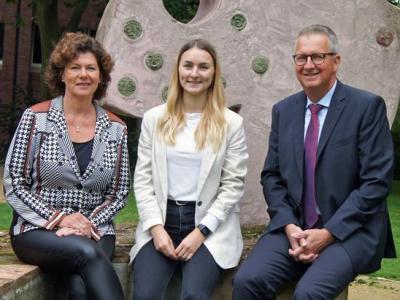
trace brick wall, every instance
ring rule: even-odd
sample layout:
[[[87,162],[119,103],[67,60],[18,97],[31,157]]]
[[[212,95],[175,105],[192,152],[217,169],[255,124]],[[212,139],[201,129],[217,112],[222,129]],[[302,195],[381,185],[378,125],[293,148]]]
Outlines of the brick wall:
[[[0,111],[0,163],[3,158],[3,149],[8,146],[6,144],[9,139],[8,121],[7,118],[9,116],[5,111],[4,105],[10,104],[16,99],[14,93],[14,82],[23,91],[31,90],[32,98],[42,100],[40,93],[40,68],[31,66],[32,48],[32,12],[29,6],[30,1],[19,0],[14,4],[6,3],[6,0],[0,0],[0,22],[4,23],[4,42],[3,63],[0,67],[0,108],[4,112]],[[100,7],[93,1],[89,5],[82,18],[80,28],[88,28],[95,31],[100,20],[98,11],[105,8]],[[68,24],[71,14],[71,10],[63,5],[64,1],[59,0],[60,3],[58,12],[60,24],[64,27]],[[15,26],[18,3],[20,3],[20,15],[24,25],[17,27]],[[16,103],[19,108],[21,103]],[[19,34],[17,39],[18,30]]]

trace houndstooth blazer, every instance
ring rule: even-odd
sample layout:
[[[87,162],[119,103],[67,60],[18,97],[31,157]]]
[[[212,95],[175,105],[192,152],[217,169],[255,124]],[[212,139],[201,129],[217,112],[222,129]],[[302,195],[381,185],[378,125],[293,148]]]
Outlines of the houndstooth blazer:
[[[9,149],[6,160],[4,175],[4,187],[6,199],[14,211],[10,232],[12,236],[31,230],[40,228],[50,230],[56,229],[63,216],[76,212],[80,212],[92,222],[92,235],[95,240],[99,240],[102,235],[115,235],[112,219],[125,206],[129,189],[129,169],[126,126],[119,118],[96,105],[97,116],[93,146],[90,161],[85,172],[81,175],[72,142],[69,137],[63,111],[63,100],[61,96],[52,100],[43,102],[26,109],[21,119]]]

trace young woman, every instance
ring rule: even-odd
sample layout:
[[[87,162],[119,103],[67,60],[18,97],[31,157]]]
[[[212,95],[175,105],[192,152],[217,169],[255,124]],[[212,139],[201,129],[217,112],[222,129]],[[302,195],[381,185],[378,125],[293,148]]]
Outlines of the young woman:
[[[248,157],[242,118],[235,113],[226,108],[220,68],[215,51],[209,43],[203,40],[193,40],[184,45],[180,51],[169,87],[167,104],[155,107],[144,114],[138,152],[138,161],[136,166],[134,187],[140,219],[136,233],[136,243],[131,251],[134,275],[134,299],[162,299],[171,278],[179,268],[182,272],[181,299],[209,299],[223,269],[232,268],[238,264],[242,249],[242,238],[240,228],[238,203],[244,192],[244,179],[247,170],[246,163]]]
[[[12,225],[10,230],[12,246],[17,256],[24,262],[40,266],[44,271],[59,274],[66,274],[69,278],[69,299],[123,300],[124,296],[117,276],[110,261],[114,251],[115,237],[113,218],[125,204],[129,189],[129,172],[126,127],[120,119],[98,106],[94,101],[104,96],[110,79],[113,62],[110,56],[96,40],[82,33],[67,33],[58,43],[51,55],[48,66],[47,79],[50,89],[59,96],[50,101],[45,101],[28,108],[22,117],[9,150],[5,165],[4,185],[7,199],[14,211]]]

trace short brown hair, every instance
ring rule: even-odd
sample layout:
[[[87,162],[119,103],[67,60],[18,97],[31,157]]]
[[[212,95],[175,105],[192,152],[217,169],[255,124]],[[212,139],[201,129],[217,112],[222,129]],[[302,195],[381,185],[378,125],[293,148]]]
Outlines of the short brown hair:
[[[63,35],[63,36],[56,45],[50,56],[45,73],[45,78],[51,93],[55,96],[65,93],[65,85],[62,81],[62,75],[67,64],[77,57],[79,54],[88,52],[93,54],[96,58],[100,72],[100,82],[97,89],[94,94],[94,99],[98,100],[105,96],[108,85],[111,79],[110,74],[114,65],[113,59],[111,57],[101,44],[93,38],[80,32],[75,33],[69,32]]]

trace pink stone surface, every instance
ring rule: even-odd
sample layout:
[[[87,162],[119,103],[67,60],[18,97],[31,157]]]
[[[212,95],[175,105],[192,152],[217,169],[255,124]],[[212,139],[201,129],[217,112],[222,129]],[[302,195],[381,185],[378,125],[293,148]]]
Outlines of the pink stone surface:
[[[400,48],[399,44],[400,32],[400,11],[385,0],[339,0],[331,1],[309,0],[284,1],[228,0],[203,1],[196,18],[188,24],[182,24],[173,19],[165,9],[161,0],[110,0],[100,24],[97,37],[111,53],[117,63],[112,74],[112,81],[106,103],[117,111],[134,116],[141,116],[150,108],[161,103],[161,91],[168,83],[178,50],[187,40],[197,37],[205,38],[215,45],[221,61],[223,75],[227,82],[226,92],[229,105],[242,103],[241,114],[244,118],[249,152],[249,170],[246,180],[246,192],[241,204],[241,220],[243,224],[264,224],[267,217],[259,179],[267,148],[272,106],[281,99],[301,89],[295,77],[292,59],[295,38],[299,30],[308,25],[319,23],[330,26],[338,35],[342,58],[339,74],[339,79],[346,83],[374,92],[383,96],[386,102],[390,121],[394,118],[400,95]],[[129,75],[137,79],[137,93],[131,98],[120,97],[117,88],[118,79],[125,75]],[[126,21],[132,17],[143,25],[143,35],[138,41],[130,41],[125,38],[122,29]],[[151,71],[144,65],[144,55],[150,51],[161,53],[164,59],[163,68],[157,71]],[[262,75],[256,74],[251,67],[251,59],[258,55],[266,56],[270,64],[268,71]],[[390,46],[384,47],[376,43],[376,34],[380,28],[386,28],[395,34]],[[247,19],[247,26],[241,31],[235,30],[230,23],[231,17],[237,13],[243,13]]]

